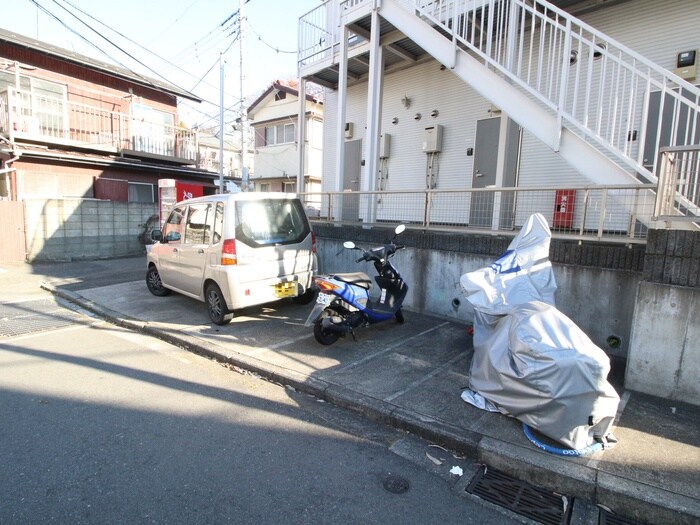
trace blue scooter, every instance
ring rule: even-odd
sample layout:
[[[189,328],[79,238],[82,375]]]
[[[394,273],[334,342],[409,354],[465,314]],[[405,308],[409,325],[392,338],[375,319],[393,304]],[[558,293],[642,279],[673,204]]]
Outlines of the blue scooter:
[[[372,262],[378,273],[375,280],[381,292],[377,300],[370,299],[369,292],[372,284],[369,276],[363,272],[324,275],[313,277],[319,291],[316,304],[306,321],[305,326],[314,326],[314,335],[316,340],[323,345],[330,345],[349,332],[355,338],[354,329],[394,318],[401,324],[405,321],[401,307],[408,290],[407,285],[389,259],[399,250],[406,246],[394,244],[396,237],[405,230],[405,225],[399,225],[395,230],[395,235],[388,244],[367,250],[358,247],[351,241],[346,241],[343,246],[347,249],[360,250],[362,255],[356,262]]]

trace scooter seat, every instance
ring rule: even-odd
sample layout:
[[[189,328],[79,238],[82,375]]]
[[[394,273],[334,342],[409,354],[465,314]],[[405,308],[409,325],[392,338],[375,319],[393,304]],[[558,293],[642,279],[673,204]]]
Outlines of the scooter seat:
[[[366,273],[362,272],[357,272],[353,273],[348,273],[334,274],[333,277],[341,281],[346,283],[355,285],[367,289],[371,288],[371,279]]]

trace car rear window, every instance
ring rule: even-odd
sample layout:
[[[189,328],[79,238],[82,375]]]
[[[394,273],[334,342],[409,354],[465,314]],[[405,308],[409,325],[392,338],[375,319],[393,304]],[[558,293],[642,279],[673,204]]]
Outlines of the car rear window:
[[[305,239],[310,233],[310,227],[301,202],[297,199],[263,199],[259,200],[244,200],[236,202],[236,215],[237,219],[236,238],[247,245],[254,247],[281,244],[293,244],[298,243]]]

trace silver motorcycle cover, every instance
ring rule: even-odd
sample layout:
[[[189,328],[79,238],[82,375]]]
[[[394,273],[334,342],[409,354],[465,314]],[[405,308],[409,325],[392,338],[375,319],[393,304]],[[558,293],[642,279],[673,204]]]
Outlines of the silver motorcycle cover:
[[[551,235],[545,218],[537,213],[530,218],[504,255],[490,267],[463,275],[460,282],[468,299],[474,307],[474,356],[471,364],[469,389],[462,394],[462,398],[480,408],[494,408],[525,423],[552,439],[570,448],[581,449],[610,434],[620,397],[606,379],[611,365],[608,356],[587,337],[574,322],[554,307],[555,280],[547,257]]]

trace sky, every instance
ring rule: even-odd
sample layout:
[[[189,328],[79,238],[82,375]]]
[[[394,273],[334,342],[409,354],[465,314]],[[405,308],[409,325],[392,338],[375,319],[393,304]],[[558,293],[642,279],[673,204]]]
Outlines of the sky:
[[[200,104],[180,99],[179,116],[189,126],[218,127],[219,117],[221,73],[219,58],[223,53],[224,69],[224,107],[240,111],[240,49],[237,18],[240,0],[0,0],[5,8],[0,24],[2,28],[92,57],[174,85],[193,93],[206,101]],[[243,92],[247,106],[275,80],[296,79],[297,24],[300,16],[321,5],[321,0],[247,0],[244,7],[247,22],[246,26],[244,70],[245,76]],[[228,112],[225,121],[231,123],[234,115]]]

